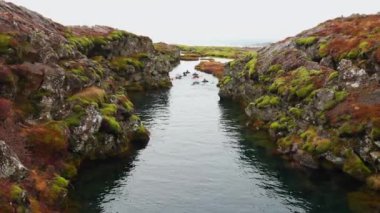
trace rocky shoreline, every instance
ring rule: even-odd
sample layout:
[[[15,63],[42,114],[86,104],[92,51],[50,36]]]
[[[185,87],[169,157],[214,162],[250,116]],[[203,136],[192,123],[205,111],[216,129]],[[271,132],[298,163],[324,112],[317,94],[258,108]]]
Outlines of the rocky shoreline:
[[[263,48],[229,63],[225,67],[224,77],[219,83],[221,98],[233,99],[240,102],[245,108],[246,115],[250,118],[250,126],[254,129],[266,128],[276,141],[278,151],[300,165],[315,169],[320,168],[331,168],[338,169],[360,180],[365,181],[370,189],[380,190],[380,176],[378,172],[380,165],[380,121],[379,81],[380,63],[380,15],[355,15],[350,17],[330,20],[300,34]]]
[[[148,37],[138,36],[131,33],[103,26],[87,27],[67,27],[54,22],[36,13],[10,3],[0,1],[0,139],[0,184],[2,188],[0,195],[0,208],[2,212],[48,212],[59,210],[66,196],[70,181],[76,174],[78,169],[83,161],[122,156],[134,150],[145,146],[149,139],[149,132],[143,125],[134,111],[133,103],[128,98],[127,92],[171,88],[171,83],[168,72],[179,63],[179,51],[177,47],[164,44],[153,44]]]

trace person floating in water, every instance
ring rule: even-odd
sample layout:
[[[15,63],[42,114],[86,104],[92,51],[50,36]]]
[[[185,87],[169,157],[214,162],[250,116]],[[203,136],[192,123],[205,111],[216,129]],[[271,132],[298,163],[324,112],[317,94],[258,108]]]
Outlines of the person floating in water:
[[[194,79],[197,78],[199,78],[199,74],[195,73],[192,74]]]
[[[201,84],[197,81],[195,81],[191,84],[194,85],[196,85]]]

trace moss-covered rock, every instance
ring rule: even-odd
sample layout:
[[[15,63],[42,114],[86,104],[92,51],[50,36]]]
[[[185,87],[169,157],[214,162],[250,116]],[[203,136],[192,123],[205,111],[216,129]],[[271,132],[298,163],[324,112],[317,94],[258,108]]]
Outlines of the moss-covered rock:
[[[0,19],[0,127],[0,144],[5,156],[1,159],[0,184],[4,189],[0,194],[0,211],[9,212],[60,212],[67,195],[68,181],[76,175],[83,160],[103,159],[133,151],[132,139],[137,136],[146,144],[149,139],[148,133],[139,119],[134,120],[134,105],[128,98],[126,91],[133,88],[146,91],[159,88],[169,88],[171,84],[169,72],[179,61],[180,49],[170,45],[161,44],[169,49],[156,50],[150,38],[103,26],[86,27],[82,26],[64,26],[26,9],[0,0],[0,13],[7,13]],[[18,199],[21,192],[23,199]]]
[[[271,96],[265,95],[267,96],[263,96],[255,100],[254,104],[259,108],[264,108],[272,106],[276,106],[280,104],[281,100],[279,97],[275,96]]]
[[[240,102],[245,108],[245,112],[255,129],[260,128],[267,128],[270,134],[277,142],[280,152],[291,155],[292,159],[304,166],[304,160],[323,164],[325,160],[333,163],[335,168],[341,168],[348,174],[363,180],[370,173],[376,173],[380,167],[379,154],[380,126],[376,120],[379,116],[378,82],[374,74],[380,72],[380,51],[379,46],[380,32],[377,27],[380,15],[361,15],[330,20],[295,36],[267,46],[258,50],[257,57],[245,56],[229,63],[225,70],[225,79],[227,83],[220,83],[220,95],[223,99],[230,98]],[[250,78],[246,77],[249,72],[248,65],[254,65],[254,71]],[[294,144],[296,134],[301,142]],[[356,150],[351,153],[345,154],[348,150]]]
[[[343,167],[343,171],[359,179],[363,179],[362,180],[369,176],[372,172],[371,171],[364,163],[360,158],[359,156],[355,154],[352,150],[348,150],[345,154],[346,159],[344,164]]]
[[[115,117],[109,116],[104,116],[103,119],[101,129],[106,132],[112,134],[117,134],[121,133],[121,127],[118,121],[117,121]]]

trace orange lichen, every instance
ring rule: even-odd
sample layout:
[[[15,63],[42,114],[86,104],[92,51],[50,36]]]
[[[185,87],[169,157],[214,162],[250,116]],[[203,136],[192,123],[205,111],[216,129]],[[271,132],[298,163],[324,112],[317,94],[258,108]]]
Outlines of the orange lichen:
[[[47,122],[49,123],[34,126],[29,128],[24,129],[24,133],[26,137],[28,142],[33,150],[40,150],[42,155],[45,151],[56,152],[66,151],[68,147],[67,128],[63,122]]]

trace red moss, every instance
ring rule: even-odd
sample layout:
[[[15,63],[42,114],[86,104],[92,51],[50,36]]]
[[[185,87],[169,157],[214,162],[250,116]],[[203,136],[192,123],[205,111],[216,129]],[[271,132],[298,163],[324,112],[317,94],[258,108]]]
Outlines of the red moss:
[[[343,56],[345,54],[350,52],[350,51],[358,46],[360,42],[360,39],[358,38],[347,38],[339,37],[331,40],[328,45],[327,51],[335,58],[339,58]]]
[[[374,87],[364,88],[360,91],[353,92],[341,103],[331,110],[326,114],[331,123],[335,123],[338,122],[341,116],[350,115],[352,120],[359,123],[368,121],[373,118],[380,117],[380,99],[375,97],[378,97],[379,87]]]
[[[207,73],[212,74],[220,79],[223,75],[224,69],[224,64],[220,62],[210,61],[203,61],[199,63],[195,68],[200,71]]]
[[[339,60],[344,57],[354,59],[357,57],[363,57],[363,55],[371,51],[379,45],[380,37],[380,15],[370,15],[368,16],[354,16],[347,18],[340,18],[328,21],[319,25],[315,28],[299,35],[303,37],[310,36],[317,36],[321,42],[322,40],[324,45],[323,52],[334,57],[334,59]],[[364,47],[360,45],[365,43]]]
[[[68,147],[67,127],[63,123],[59,122],[50,122],[45,124],[33,126],[24,130],[27,140],[35,151],[39,151],[42,153],[48,151],[49,155],[53,152],[58,152],[66,151]]]
[[[0,98],[0,121],[4,120],[11,116],[12,112],[12,102],[6,99]]]

